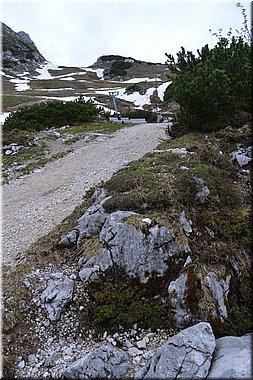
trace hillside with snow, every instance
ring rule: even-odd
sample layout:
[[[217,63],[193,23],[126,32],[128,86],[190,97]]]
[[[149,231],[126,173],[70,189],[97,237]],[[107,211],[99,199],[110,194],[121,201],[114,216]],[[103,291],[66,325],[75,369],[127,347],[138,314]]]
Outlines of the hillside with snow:
[[[3,81],[3,111],[8,112],[15,110],[21,104],[31,103],[40,101],[53,100],[72,101],[76,99],[81,95],[86,99],[91,99],[100,106],[111,113],[114,113],[111,93],[114,93],[118,103],[119,108],[125,109],[129,108],[161,110],[165,90],[172,83],[166,78],[165,80],[155,72],[151,76],[135,77],[125,80],[105,80],[103,75],[104,69],[99,68],[97,69],[81,67],[82,68],[71,68],[55,65],[46,61],[36,68],[34,73],[25,72],[11,75],[2,71]],[[130,91],[134,84],[138,84],[138,90]],[[9,101],[15,95],[15,105]]]
[[[33,58],[30,62],[26,53],[25,65],[18,64],[24,57],[21,51],[19,55],[17,51],[23,49],[28,40],[22,40],[23,34],[16,33],[6,26],[3,30],[4,35],[3,56],[4,56],[2,72],[2,90],[3,88],[1,123],[7,114],[16,110],[21,106],[32,104],[38,102],[51,100],[72,101],[82,95],[85,100],[92,99],[98,106],[102,107],[111,114],[115,113],[112,94],[114,94],[119,112],[124,112],[131,109],[139,109],[161,111],[165,110],[163,101],[165,89],[172,83],[168,77],[168,71],[166,65],[149,63],[119,56],[102,56],[90,67],[69,67],[53,64],[42,57],[34,44],[28,46],[33,52]],[[12,50],[16,52],[15,58]],[[116,70],[114,67],[116,62]]]

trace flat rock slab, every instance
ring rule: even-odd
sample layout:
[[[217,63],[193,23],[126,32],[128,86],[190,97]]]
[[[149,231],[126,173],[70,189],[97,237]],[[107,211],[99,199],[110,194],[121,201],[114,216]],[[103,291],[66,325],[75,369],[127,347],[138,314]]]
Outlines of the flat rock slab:
[[[62,374],[63,378],[68,379],[102,379],[120,379],[125,376],[130,367],[130,366],[127,362],[129,358],[128,354],[122,350],[121,350],[110,345],[105,345],[89,353],[83,357],[79,359],[73,363],[64,370]]]
[[[240,379],[238,378],[252,379],[252,365],[251,361],[252,357],[252,334],[247,334],[241,337],[228,336],[217,339],[215,352],[213,358],[212,366],[209,373],[207,379]]]
[[[177,379],[181,378],[186,379],[204,379],[208,374],[210,368],[212,356],[215,349],[215,339],[210,324],[205,322],[201,322],[180,332],[171,338],[164,344],[154,351],[152,358],[135,374],[134,379]]]
[[[59,320],[61,312],[64,307],[72,298],[74,286],[74,281],[67,277],[61,277],[54,280],[49,281],[46,288],[43,292],[41,296],[42,305],[47,311],[48,318],[52,321],[56,321]]]

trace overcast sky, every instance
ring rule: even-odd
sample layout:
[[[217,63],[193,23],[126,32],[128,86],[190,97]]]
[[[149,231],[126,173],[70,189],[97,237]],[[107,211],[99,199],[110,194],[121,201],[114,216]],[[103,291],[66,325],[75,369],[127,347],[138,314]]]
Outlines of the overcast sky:
[[[1,20],[16,32],[22,30],[28,33],[43,56],[52,63],[70,66],[88,66],[94,63],[99,56],[107,54],[117,54],[151,62],[166,62],[165,53],[170,53],[174,55],[179,51],[181,46],[196,53],[196,49],[200,48],[208,43],[210,47],[214,46],[217,40],[210,34],[209,29],[215,32],[222,28],[224,36],[231,26],[233,30],[242,28],[243,19],[240,9],[236,7],[237,1],[229,0],[176,1],[166,0],[120,0],[114,1],[100,0],[1,0]],[[240,2],[247,10],[248,21],[250,18],[250,2]]]

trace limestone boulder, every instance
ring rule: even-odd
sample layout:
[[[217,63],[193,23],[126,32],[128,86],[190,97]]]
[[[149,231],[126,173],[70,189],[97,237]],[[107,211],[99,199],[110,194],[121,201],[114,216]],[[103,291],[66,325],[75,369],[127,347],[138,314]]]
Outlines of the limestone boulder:
[[[151,358],[134,376],[135,379],[176,379],[180,378],[187,379],[204,379],[208,374],[211,364],[212,356],[215,349],[216,342],[210,324],[205,322],[201,322],[184,330],[183,330],[171,338],[161,346],[155,350]]]
[[[123,379],[130,367],[129,362],[129,355],[122,350],[114,347],[110,345],[105,345],[87,354],[83,357],[79,359],[63,370],[62,374],[63,378],[68,379],[109,379]]]
[[[74,281],[66,276],[62,276],[59,278],[49,280],[46,288],[43,292],[41,296],[42,306],[47,310],[47,314],[48,318],[52,321],[56,321],[60,319],[60,316],[63,309],[70,301],[72,298],[74,287]]]
[[[138,278],[143,283],[147,282],[152,274],[162,277],[166,272],[170,270],[170,265],[175,264],[182,268],[184,264],[186,257],[190,251],[186,237],[177,241],[175,233],[167,227],[155,225],[149,227],[143,231],[133,224],[127,221],[130,216],[135,216],[138,214],[128,211],[116,211],[108,216],[100,234],[100,240],[104,243],[104,248],[95,256],[84,263],[84,267],[99,267],[102,272],[113,266],[116,266],[123,269],[129,276]]]
[[[78,223],[76,227],[79,231],[79,235],[77,243],[78,244],[85,238],[98,234],[101,230],[103,225],[104,224],[107,217],[107,214],[101,204],[93,204],[93,205],[89,207],[81,218],[79,218]]]
[[[213,356],[212,365],[209,373],[206,379],[235,379],[239,378],[252,379],[252,334],[247,334],[241,337],[229,336],[220,338],[216,340],[216,348]]]
[[[107,214],[104,209],[102,205],[97,203],[92,204],[86,211],[78,220],[77,224],[74,229],[67,234],[62,236],[57,244],[61,247],[69,247],[80,244],[83,239],[88,238],[99,233],[100,232],[105,221],[107,217]]]

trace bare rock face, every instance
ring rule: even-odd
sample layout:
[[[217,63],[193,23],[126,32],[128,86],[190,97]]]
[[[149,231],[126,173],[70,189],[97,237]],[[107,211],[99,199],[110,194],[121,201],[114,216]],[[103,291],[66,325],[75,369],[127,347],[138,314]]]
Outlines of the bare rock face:
[[[78,224],[77,227],[80,232],[80,233],[77,244],[83,240],[83,239],[99,233],[108,215],[101,204],[95,204],[90,207],[87,210],[83,216],[78,220]]]
[[[41,54],[27,33],[23,32],[16,33],[13,30],[3,23],[2,24],[2,31],[3,37],[2,41],[3,57],[3,69],[9,71],[13,73],[19,73],[25,71],[32,71],[42,63],[45,62],[45,58]]]
[[[154,351],[152,357],[143,368],[140,369],[135,375],[134,379],[160,379],[164,378],[175,379],[181,378],[188,379],[202,379],[207,376],[211,365],[212,356],[215,349],[215,339],[210,324],[205,322],[201,322],[180,332]]]
[[[229,290],[229,285],[231,277],[231,275],[228,275],[225,280],[221,278],[218,277],[216,273],[212,272],[209,272],[206,276],[204,280],[207,287],[209,288],[214,299],[217,303],[219,313],[220,317],[222,320],[228,316],[227,311],[226,303]]]
[[[168,292],[170,296],[171,301],[171,305],[175,312],[175,322],[177,326],[183,326],[189,322],[190,316],[191,314],[189,310],[186,305],[186,297],[188,281],[188,275],[187,271],[183,271],[178,277],[175,281],[171,281],[168,288]]]
[[[252,356],[252,334],[247,334],[241,337],[229,336],[220,338],[216,340],[216,349],[214,354],[211,368],[207,379],[234,379],[238,378],[252,379],[252,366],[251,362]]]
[[[210,318],[207,320],[219,320],[222,324],[228,315],[227,308],[231,276],[230,274],[224,278],[214,272],[208,272],[203,278],[194,271],[194,267],[189,262],[189,265],[185,265],[175,280],[170,282],[168,287],[168,291],[171,301],[171,305],[175,313],[174,319],[177,326],[182,328],[190,324],[195,318],[197,316],[201,319]],[[208,315],[201,315],[200,308],[200,303],[206,299],[210,308]],[[191,310],[193,304],[195,310]]]
[[[136,213],[125,211],[117,211],[109,215],[100,233],[100,239],[104,244],[104,248],[95,256],[90,259],[85,263],[85,267],[91,267],[98,266],[102,272],[112,267],[116,266],[124,269],[129,276],[138,278],[143,283],[147,282],[150,277],[153,273],[161,277],[170,269],[170,262],[176,261],[182,267],[190,250],[186,240],[181,240],[177,242],[174,232],[166,227],[156,225],[145,230],[144,232],[133,224],[126,222],[129,217],[137,215]]]
[[[83,357],[72,364],[63,371],[63,378],[68,379],[82,379],[93,378],[91,379],[106,378],[119,379],[126,375],[127,371],[129,370],[130,366],[127,362],[129,358],[128,354],[122,350],[111,346],[112,345],[105,345],[89,353]]]
[[[88,238],[94,235],[99,234],[103,226],[108,215],[103,208],[103,204],[108,197],[106,199],[106,194],[104,188],[94,191],[93,198],[94,202],[85,212],[78,220],[76,227],[71,231],[65,235],[61,236],[61,237],[58,243],[59,247],[69,247],[80,244],[84,238]]]

